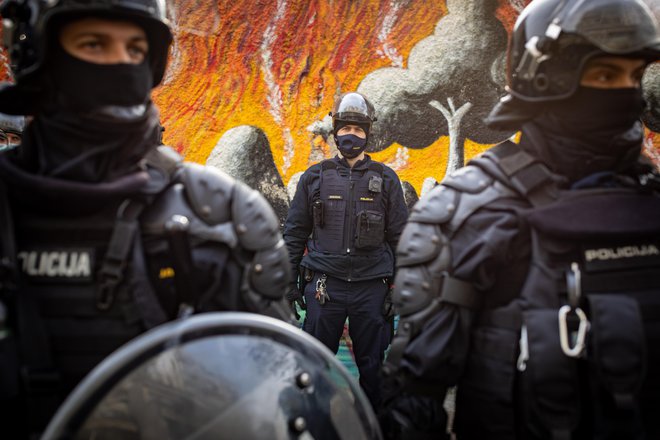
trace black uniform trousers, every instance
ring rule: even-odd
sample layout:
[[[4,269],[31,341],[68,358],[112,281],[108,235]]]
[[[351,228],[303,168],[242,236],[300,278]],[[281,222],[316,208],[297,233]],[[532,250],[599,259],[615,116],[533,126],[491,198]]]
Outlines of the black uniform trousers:
[[[316,273],[312,281],[306,285],[304,293],[307,311],[303,329],[326,345],[332,352],[337,353],[347,316],[349,320],[349,334],[353,343],[353,352],[359,372],[359,383],[373,406],[377,408],[381,398],[379,371],[384,358],[384,352],[390,343],[391,331],[382,313],[382,306],[388,287],[382,278],[369,280],[348,282],[331,276],[327,276],[326,287],[330,299],[322,305],[315,297],[317,280],[321,277],[322,273]]]

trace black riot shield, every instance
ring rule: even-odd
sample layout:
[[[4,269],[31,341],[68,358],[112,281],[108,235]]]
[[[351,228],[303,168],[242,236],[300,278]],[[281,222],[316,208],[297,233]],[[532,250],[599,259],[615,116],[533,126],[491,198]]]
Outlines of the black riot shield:
[[[201,314],[185,320],[167,323],[135,339],[111,355],[89,374],[72,393],[58,411],[45,432],[43,439],[264,439],[380,439],[381,435],[376,418],[365,396],[353,378],[325,346],[301,330],[275,319],[249,313],[230,312]]]

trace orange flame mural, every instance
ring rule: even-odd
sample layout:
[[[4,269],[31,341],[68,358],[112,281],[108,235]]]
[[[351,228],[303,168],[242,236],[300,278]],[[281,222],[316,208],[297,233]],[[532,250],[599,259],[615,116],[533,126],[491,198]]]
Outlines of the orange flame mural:
[[[329,157],[333,149],[309,127],[325,117],[338,93],[356,89],[371,72],[387,68],[407,69],[411,53],[420,42],[442,27],[441,20],[449,14],[452,3],[474,9],[481,5],[478,1],[382,0],[337,0],[327,1],[287,0],[239,0],[233,1],[169,0],[170,17],[175,38],[166,80],[154,93],[165,129],[164,140],[193,161],[204,162],[225,132],[233,127],[248,125],[261,129],[267,138],[276,167],[285,183],[296,173],[304,170],[321,155]],[[404,148],[396,142],[371,154],[375,159],[392,165],[403,181],[408,181],[419,192],[426,177],[442,180],[448,160],[450,137],[440,132],[435,140],[422,148]],[[493,0],[496,6],[491,14],[509,34],[517,15],[530,0]],[[487,148],[491,143],[479,143],[468,133],[464,139],[465,161]],[[647,131],[646,151],[659,165],[660,138]],[[475,81],[490,81],[484,71],[483,78],[467,77],[461,87],[470,89]],[[0,54],[0,78],[9,78],[4,54]],[[483,47],[484,55],[494,48]],[[457,108],[465,103],[456,101]]]
[[[269,141],[276,165],[285,182],[295,173],[308,168],[313,149],[321,149],[326,157],[332,153],[321,137],[310,132],[309,126],[327,115],[337,94],[343,91],[356,90],[363,79],[374,70],[393,66],[405,68],[411,51],[416,44],[433,32],[440,19],[448,13],[445,2],[393,0],[311,2],[300,0],[278,0],[251,2],[204,2],[196,0],[177,0],[171,5],[175,42],[167,81],[156,92],[155,99],[161,109],[166,141],[184,154],[189,160],[204,162],[224,132],[233,127],[246,124],[262,129]],[[406,150],[406,162],[395,167],[402,180],[408,181],[419,191],[425,177],[442,179],[448,154],[449,137],[441,136],[427,148]],[[511,29],[519,11],[527,2],[501,0],[495,14],[507,31]],[[371,155],[377,160],[394,164],[402,152],[397,143]],[[488,147],[468,139],[464,142],[466,160]],[[657,137],[649,136],[649,141],[658,149]]]

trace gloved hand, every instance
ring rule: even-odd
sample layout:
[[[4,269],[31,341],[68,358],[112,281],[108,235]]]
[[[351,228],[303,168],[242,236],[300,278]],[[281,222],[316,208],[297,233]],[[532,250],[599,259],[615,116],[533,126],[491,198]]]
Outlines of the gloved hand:
[[[287,301],[291,303],[304,299],[300,291],[296,285],[293,284],[289,286],[289,289],[285,295]]]
[[[300,320],[300,316],[297,310],[296,305],[297,303],[301,310],[306,310],[306,304],[303,295],[295,284],[292,284],[289,289],[285,295],[286,300],[290,303],[292,309],[296,320]]]
[[[426,396],[408,394],[396,378],[384,376],[382,383],[382,389],[383,399],[380,406],[377,410],[377,415],[383,436],[387,440],[416,439],[423,440],[427,439],[442,440],[450,440],[447,431],[447,415],[443,407],[443,399]]]
[[[441,403],[427,397],[404,394],[395,401],[390,408],[379,411],[378,418],[384,438],[388,440],[412,439],[421,440],[449,440],[450,436],[447,432],[447,416]]]

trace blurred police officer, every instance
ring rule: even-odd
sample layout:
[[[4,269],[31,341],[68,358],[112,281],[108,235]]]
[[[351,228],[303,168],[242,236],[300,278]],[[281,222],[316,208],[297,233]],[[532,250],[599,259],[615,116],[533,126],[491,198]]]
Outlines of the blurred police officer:
[[[17,116],[4,114],[0,114],[0,151],[8,149],[14,148],[20,144],[25,124],[25,118],[22,116]]]
[[[386,419],[404,436],[423,433],[437,439],[445,432],[446,415],[441,405],[448,387],[458,384],[454,428],[458,439],[515,439],[660,438],[660,372],[660,216],[660,179],[656,170],[640,156],[644,130],[639,119],[644,109],[640,82],[646,66],[660,58],[660,34],[655,19],[644,4],[636,0],[535,0],[522,12],[516,24],[508,54],[508,95],[496,106],[488,120],[492,125],[522,131],[520,143],[503,142],[449,177],[416,206],[403,233],[397,255],[398,269],[394,302],[402,318],[386,365],[388,396]]]
[[[35,116],[25,130],[21,147],[0,155],[0,235],[2,302],[8,316],[1,333],[0,390],[2,436],[10,439],[39,432],[65,396],[91,368],[108,354],[144,330],[174,318],[206,310],[245,310],[287,319],[290,313],[282,297],[289,280],[288,258],[275,215],[263,197],[246,186],[211,168],[183,163],[176,153],[160,144],[159,114],[150,97],[152,88],[161,83],[172,38],[161,1],[62,0],[55,2],[9,0],[3,3],[1,12],[16,85],[0,89],[0,111]]]
[[[303,295],[306,306],[306,318],[303,328],[336,353],[345,322],[349,317],[349,328],[356,363],[360,373],[360,383],[372,403],[378,404],[380,393],[378,373],[390,335],[387,310],[383,311],[389,289],[389,279],[394,273],[394,250],[407,216],[407,211],[399,179],[392,169],[371,159],[365,152],[372,123],[376,120],[372,104],[361,94],[353,92],[341,95],[336,102],[332,114],[334,140],[340,152],[337,156],[310,167],[301,177],[286,221],[284,234],[294,274],[302,273],[304,288],[302,293],[297,286],[292,286],[288,295],[290,301],[299,300]]]

